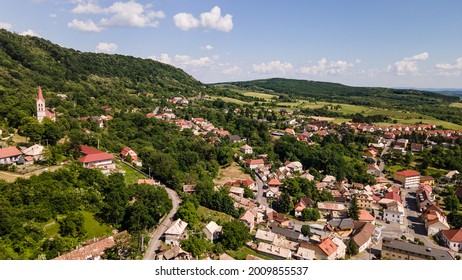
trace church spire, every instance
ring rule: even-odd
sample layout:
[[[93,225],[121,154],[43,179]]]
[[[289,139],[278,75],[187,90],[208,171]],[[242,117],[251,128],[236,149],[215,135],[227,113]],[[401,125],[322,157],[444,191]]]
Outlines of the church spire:
[[[38,92],[38,96],[36,100],[38,101],[39,100],[43,100],[44,102],[44,100],[41,87],[39,85]]]

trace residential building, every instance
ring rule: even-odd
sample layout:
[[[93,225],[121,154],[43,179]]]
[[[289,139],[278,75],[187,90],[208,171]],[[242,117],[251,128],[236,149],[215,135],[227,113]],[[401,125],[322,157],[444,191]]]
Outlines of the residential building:
[[[417,172],[413,170],[405,170],[403,171],[395,172],[394,177],[394,179],[402,184],[404,188],[416,188],[419,186],[420,182],[420,173]]]
[[[294,259],[303,260],[313,260],[316,256],[315,251],[310,249],[304,248],[300,246],[297,250],[297,251],[293,256]]]
[[[29,156],[33,157],[34,160],[42,160],[44,159],[43,155],[45,147],[39,144],[35,144],[27,148],[21,148],[22,152],[25,156]]]
[[[383,211],[383,220],[387,222],[393,222],[401,224],[404,224],[405,214],[404,208],[401,204],[397,203],[390,203]]]
[[[17,162],[19,158],[23,153],[16,148],[17,147],[11,146],[13,147],[9,147],[0,149],[0,164],[13,164]]]
[[[206,236],[209,241],[213,242],[219,238],[222,233],[222,227],[217,224],[213,221],[210,221],[203,230]]]
[[[102,173],[107,173],[111,170],[115,169],[115,165],[113,162],[113,156],[105,152],[98,150],[95,148],[83,145],[81,145],[81,151],[84,155],[84,157],[80,158],[78,162],[81,162],[85,168],[98,168],[106,171]]]
[[[450,230],[442,230],[441,233],[441,237],[442,239],[445,243],[447,247],[453,251],[458,252],[462,252],[462,229],[452,229]]]
[[[296,162],[286,162],[285,166],[293,173],[296,172],[302,172],[303,170],[303,165],[298,161],[294,161]]]
[[[136,152],[130,148],[128,147],[124,147],[122,151],[120,153],[121,158],[125,160],[127,160],[127,157],[130,156],[131,160],[131,162],[138,162],[138,156]]]
[[[435,183],[435,179],[431,176],[421,176],[420,179],[420,183],[423,184],[433,186]]]
[[[364,250],[368,248],[372,241],[372,235],[374,234],[375,230],[375,225],[374,225],[370,223],[365,223],[359,222],[361,223],[355,223],[355,227],[356,227],[352,234],[353,238],[352,236],[353,241],[357,244],[359,253],[363,252]]]
[[[262,159],[250,159],[246,161],[246,165],[251,169],[253,170],[262,167],[264,167],[264,160]]]
[[[319,244],[317,246],[320,250],[320,252],[316,255],[318,259],[333,260],[337,259],[337,253],[338,245],[333,242],[331,238],[326,238]]]
[[[182,239],[187,238],[187,235],[186,228],[188,224],[180,219],[178,219],[165,231],[164,235],[165,239],[165,243],[172,245],[179,245],[179,243]]]
[[[280,247],[262,242],[260,243],[259,243],[257,248],[257,252],[275,259],[284,260],[291,259],[292,255],[292,254],[291,250]]]
[[[453,181],[455,175],[457,175],[460,173],[456,170],[451,170],[453,171],[450,171],[443,177],[446,181],[451,182]]]
[[[335,243],[338,247],[336,253],[336,259],[340,259],[345,257],[346,253],[346,249],[347,247],[343,241],[336,237],[332,239],[333,243]]]
[[[239,197],[243,198],[244,196],[244,188],[238,187],[230,187],[230,194],[233,194]]]
[[[239,220],[243,221],[246,226],[248,227],[250,232],[252,231],[255,225],[255,221],[256,217],[255,216],[252,212],[253,211],[248,210],[239,218]]]
[[[258,241],[265,242],[271,244],[273,243],[277,235],[277,234],[270,231],[269,231],[258,229],[256,232],[255,239]]]
[[[359,213],[358,221],[363,222],[370,222],[371,224],[375,224],[375,217],[371,215],[368,211],[361,209],[358,211]]]
[[[307,197],[301,197],[297,202],[294,207],[294,216],[297,217],[301,217],[302,215],[302,211],[306,208],[312,208],[315,204],[315,202],[311,199]]]
[[[405,241],[397,240],[390,238],[383,238],[382,247],[382,258],[393,260],[433,260],[431,259],[440,260],[453,260],[454,258],[449,252],[441,249],[413,244]]]
[[[253,154],[253,150],[252,147],[246,144],[246,145],[240,147],[240,151],[245,154]]]
[[[267,182],[268,187],[280,187],[282,184],[278,179],[274,178]]]

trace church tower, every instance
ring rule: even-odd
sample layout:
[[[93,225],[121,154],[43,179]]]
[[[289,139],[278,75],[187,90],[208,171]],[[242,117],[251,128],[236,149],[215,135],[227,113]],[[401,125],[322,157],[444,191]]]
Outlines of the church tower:
[[[38,95],[36,99],[37,115],[37,119],[40,124],[46,116],[46,113],[45,100],[43,97],[42,90],[40,86],[39,85],[38,91]]]

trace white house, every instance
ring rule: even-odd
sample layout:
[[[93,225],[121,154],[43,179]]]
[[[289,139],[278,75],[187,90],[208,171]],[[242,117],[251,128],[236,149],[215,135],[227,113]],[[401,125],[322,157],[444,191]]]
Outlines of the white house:
[[[450,230],[442,230],[441,233],[442,240],[444,241],[447,247],[453,251],[458,252],[462,252],[462,229],[454,229]]]
[[[209,240],[212,242],[218,239],[222,232],[222,227],[217,224],[213,221],[209,222],[203,230],[203,231],[206,235],[208,240]]]
[[[11,146],[13,147],[9,147],[0,149],[0,164],[12,164],[16,162],[22,154],[23,153],[16,148],[17,147]]]
[[[398,203],[394,204],[393,204],[385,209],[384,210],[384,214],[383,219],[384,221],[395,222],[400,224],[404,224],[405,212],[403,206]]]
[[[174,222],[172,226],[165,231],[164,235],[165,239],[165,243],[172,245],[179,245],[179,241],[187,237],[187,232],[186,234],[185,230],[188,224],[180,219],[179,219]]]
[[[247,145],[242,145],[244,146],[240,147],[240,151],[245,154],[252,154],[253,152],[253,151],[252,147],[246,144]]]

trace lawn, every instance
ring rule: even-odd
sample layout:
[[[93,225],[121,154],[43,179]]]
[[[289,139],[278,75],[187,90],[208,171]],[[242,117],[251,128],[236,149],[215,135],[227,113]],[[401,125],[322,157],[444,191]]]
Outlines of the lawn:
[[[210,96],[211,99],[214,100],[220,99],[226,102],[239,104],[241,105],[246,104],[250,104],[250,103],[237,99],[233,98],[218,96]]]
[[[231,216],[224,213],[209,209],[205,207],[201,206],[200,205],[197,211],[198,217],[201,222],[201,228],[202,228],[211,221],[216,221],[214,222],[220,223],[233,220],[234,218]]]
[[[137,183],[138,179],[142,179],[146,178],[145,176],[137,172],[131,168],[124,164],[119,161],[117,161],[117,164],[118,168],[122,169],[125,171],[124,175],[126,184],[129,185],[136,183]]]
[[[258,253],[255,251],[245,246],[241,247],[237,250],[230,250],[226,251],[227,254],[234,258],[238,260],[245,260],[248,254],[249,255],[253,255],[261,258],[267,260],[271,260],[273,259],[269,257]]]
[[[93,213],[92,215],[92,213],[85,211],[80,212],[82,213],[85,219],[84,226],[86,233],[87,238],[99,237],[109,236],[113,234],[112,233],[113,228],[107,225],[99,223],[95,218]]]

